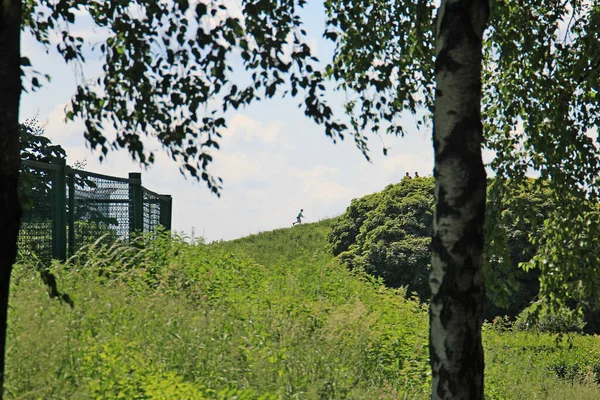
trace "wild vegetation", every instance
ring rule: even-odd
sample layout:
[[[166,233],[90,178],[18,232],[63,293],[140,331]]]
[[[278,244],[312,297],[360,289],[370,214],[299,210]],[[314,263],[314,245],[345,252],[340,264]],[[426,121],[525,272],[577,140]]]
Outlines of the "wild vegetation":
[[[423,302],[429,302],[429,276],[431,269],[431,243],[434,207],[434,178],[418,178],[387,186],[384,190],[353,200],[344,214],[337,218],[328,237],[329,247],[338,260],[352,270],[359,270],[380,278],[389,287],[405,287],[409,293],[413,293]],[[496,194],[488,196],[488,209],[487,230],[484,258],[486,286],[485,319],[508,316],[514,319],[522,312],[521,321],[528,320],[527,316],[535,316],[534,307],[527,308],[538,299],[540,271],[532,263],[538,251],[535,241],[545,233],[547,221],[553,211],[553,194],[544,182],[530,179],[519,185],[511,185],[501,197]],[[595,321],[599,315],[590,307],[584,308],[585,325],[582,318],[568,317],[574,314],[567,308],[544,317],[543,326],[554,326],[553,331],[566,330],[597,332],[599,326]],[[494,190],[491,179],[488,191]],[[518,326],[524,327],[528,323],[520,322]],[[492,211],[492,206],[499,208]]]
[[[434,178],[418,178],[387,186],[384,190],[352,201],[346,212],[337,219],[328,237],[331,252],[343,263],[351,269],[358,269],[383,279],[385,284],[392,287],[405,286],[410,293],[415,293],[422,302],[427,302],[430,296],[429,275],[431,268],[431,243],[434,207]],[[499,221],[495,221],[494,229],[503,235],[496,235],[494,243],[486,245],[486,254],[488,293],[485,317],[491,319],[498,315],[510,315],[514,317],[534,299],[539,287],[538,272],[534,270],[526,272],[517,266],[531,259],[536,252],[529,237],[536,235],[548,213],[550,202],[547,191],[538,188],[526,192],[522,191],[504,199]],[[524,216],[514,212],[516,202],[527,203],[529,211]]]
[[[334,259],[325,245],[334,220],[253,235],[239,240],[211,244],[189,243],[183,238],[160,234],[157,238],[141,237],[129,245],[102,242],[89,244],[67,262],[51,265],[61,291],[73,300],[73,306],[49,297],[31,259],[23,258],[14,273],[8,343],[6,397],[15,399],[114,398],[143,399],[292,399],[366,399],[429,398],[430,383],[427,309],[415,299],[406,298],[405,290],[385,287],[380,280],[349,270]],[[483,327],[486,356],[486,392],[488,398],[531,398],[594,399],[600,394],[600,338],[571,334],[557,342],[555,335],[528,331],[515,332],[507,321],[500,319]]]

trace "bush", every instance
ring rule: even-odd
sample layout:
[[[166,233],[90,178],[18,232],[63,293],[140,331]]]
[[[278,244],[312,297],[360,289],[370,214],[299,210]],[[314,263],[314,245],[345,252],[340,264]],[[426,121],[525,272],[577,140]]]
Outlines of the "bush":
[[[513,329],[518,331],[531,330],[546,333],[555,333],[582,332],[584,328],[585,324],[583,317],[567,307],[563,307],[555,311],[550,310],[548,307],[535,303],[528,307],[521,312],[513,324]]]
[[[91,242],[66,264],[54,262],[50,268],[63,292],[72,297],[74,308],[48,297],[45,286],[26,258],[16,265],[11,288],[5,393],[8,399],[113,398],[255,400],[294,399],[424,399],[430,397],[427,308],[407,298],[404,290],[386,288],[370,275],[351,273],[325,250],[325,236],[331,222],[326,221],[205,246],[163,233],[135,238],[134,244]],[[569,343],[557,343],[555,335],[507,330],[499,320],[497,329],[483,328],[486,364],[486,399],[510,399],[551,398],[586,400],[599,398],[597,384],[600,368],[600,337],[569,334]],[[262,258],[259,264],[249,256]]]
[[[430,250],[433,215],[433,178],[420,178],[404,181],[396,185],[390,185],[381,192],[353,200],[345,213],[337,219],[328,238],[331,252],[352,270],[361,270],[374,276],[383,278],[386,285],[397,288],[405,285],[410,292],[415,292],[421,300],[428,298],[429,289],[428,280],[431,254]]]
[[[328,237],[330,252],[351,270],[360,270],[382,279],[388,287],[406,287],[408,292],[415,293],[423,303],[429,299],[429,277],[431,254],[431,242],[434,206],[434,178],[416,178],[387,186],[383,191],[353,200],[344,214],[337,218]],[[530,260],[535,253],[530,239],[542,226],[542,222],[550,208],[547,190],[531,179],[518,188],[503,188],[511,192],[500,195],[490,188],[490,201],[500,210],[494,214],[490,204],[488,223],[495,225],[488,228],[485,252],[486,299],[485,318],[490,319],[498,315],[516,316],[535,297],[539,290],[538,271],[534,270],[526,272],[518,268],[519,264]]]

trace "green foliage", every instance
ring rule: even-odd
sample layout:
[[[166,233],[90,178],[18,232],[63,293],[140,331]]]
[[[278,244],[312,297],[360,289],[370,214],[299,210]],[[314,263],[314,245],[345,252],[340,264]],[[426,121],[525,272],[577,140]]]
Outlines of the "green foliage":
[[[539,252],[530,264],[540,270],[542,296],[554,306],[574,303],[589,311],[599,298],[597,284],[600,266],[592,240],[600,234],[600,224],[594,214],[599,200],[600,155],[597,132],[600,127],[600,41],[600,3],[577,0],[563,2],[494,0],[481,3],[489,6],[489,18],[483,38],[482,89],[481,106],[484,138],[482,145],[495,154],[490,166],[501,185],[513,186],[512,191],[528,185],[526,176],[534,170],[549,187],[553,207],[542,233],[536,237],[535,247]],[[439,71],[445,60],[434,60],[435,37],[435,12],[452,2],[417,1],[411,0],[392,2],[331,0],[325,3],[328,17],[326,36],[336,42],[336,53],[327,71],[347,94],[346,110],[355,133],[383,131],[403,135],[405,119],[396,117],[406,111],[416,114],[419,125],[435,113],[433,106],[435,67]],[[496,255],[486,270],[486,281],[498,302],[514,309],[507,301],[513,299],[510,288],[519,283],[508,268],[509,250]],[[501,221],[504,204],[502,196],[495,199],[486,218]],[[486,244],[493,248],[506,247],[499,234]],[[444,176],[454,176],[455,170],[441,171]]]
[[[85,137],[93,148],[100,148],[103,158],[110,149],[126,148],[135,160],[145,165],[154,163],[155,154],[144,146],[141,135],[156,137],[167,149],[172,159],[180,164],[182,173],[204,181],[218,195],[222,181],[212,176],[207,168],[212,160],[211,149],[218,149],[222,131],[226,128],[226,119],[228,109],[238,109],[259,100],[279,96],[304,94],[300,104],[306,115],[325,127],[325,134],[335,140],[341,138],[347,126],[334,119],[332,110],[324,100],[325,79],[309,46],[299,13],[306,1],[288,2],[245,1],[239,6],[223,2],[190,2],[186,0],[168,2],[118,1],[101,2],[80,0],[67,2],[44,1],[24,1],[23,24],[39,42],[49,46],[52,34],[62,37],[56,48],[67,62],[85,62],[84,55],[94,45],[94,51],[101,54],[104,74],[96,79],[78,87],[66,118],[71,119],[79,117],[85,119]],[[81,14],[89,16],[94,27],[107,30],[107,39],[97,44],[88,43],[69,28]],[[118,134],[112,142],[103,135],[106,125],[113,127]]]
[[[586,332],[598,332],[597,311],[600,307],[597,295],[599,288],[596,278],[600,272],[600,258],[595,250],[596,246],[594,238],[600,235],[600,225],[598,217],[598,206],[588,200],[582,202],[576,199],[574,192],[567,187],[557,191],[551,183],[538,179],[517,180],[516,182],[496,179],[490,189],[490,204],[497,208],[488,210],[488,252],[499,255],[487,265],[487,277],[493,291],[502,295],[502,287],[506,281],[513,286],[513,274],[510,266],[502,266],[503,262],[509,259],[518,261],[523,269],[540,281],[540,297],[551,308],[556,310],[570,308],[584,313],[587,324]],[[517,232],[526,232],[530,240],[521,256],[501,249],[519,249],[519,243],[525,243],[521,234],[511,238],[510,231]],[[505,217],[506,213],[519,217],[510,229],[506,229]],[[498,210],[498,204],[508,203],[508,210]],[[522,281],[531,293],[533,282]],[[504,297],[510,297],[514,295],[506,291]],[[563,274],[569,269],[568,275]]]
[[[489,182],[484,265],[487,299],[484,311],[485,318],[490,319],[500,315],[516,316],[538,296],[540,282],[550,282],[562,292],[562,298],[573,298],[576,291],[579,301],[568,303],[572,309],[578,307],[584,312],[587,323],[586,332],[597,332],[598,326],[593,321],[597,315],[593,311],[597,304],[598,280],[590,278],[584,283],[582,278],[595,269],[598,261],[593,255],[594,242],[590,236],[590,229],[597,224],[596,211],[583,212],[568,221],[555,206],[558,200],[548,183],[538,179],[523,180],[517,184],[498,179]],[[335,220],[328,238],[331,253],[352,270],[359,270],[380,278],[390,287],[405,287],[426,302],[429,296],[428,278],[430,267],[430,242],[433,213],[433,178],[420,178],[402,181],[379,192],[352,201],[346,212]],[[568,235],[578,240],[573,246],[558,248],[552,246],[560,239],[547,236],[563,235],[558,228],[555,218],[561,218]],[[558,273],[552,273],[567,263],[586,266],[568,280],[561,282],[555,281]],[[574,224],[578,224],[577,233],[569,233]]]
[[[153,163],[154,155],[144,150],[139,134],[156,135],[189,174],[204,180],[217,193],[221,183],[208,174],[207,167],[212,158],[205,149],[218,148],[219,131],[224,128],[227,107],[239,108],[259,98],[273,97],[278,88],[289,87],[293,96],[300,89],[306,90],[305,113],[326,127],[326,134],[337,139],[347,127],[333,120],[331,109],[319,99],[324,89],[322,73],[313,70],[314,60],[304,38],[296,8],[306,2],[243,1],[240,19],[232,18],[224,3],[199,3],[192,9],[189,1],[161,2],[24,1],[23,21],[40,42],[48,44],[53,29],[63,38],[57,47],[66,60],[83,61],[83,39],[71,34],[69,28],[79,12],[89,11],[95,26],[110,28],[107,41],[99,45],[106,73],[93,84],[79,87],[67,118],[86,117],[86,136],[94,147],[99,146],[105,154],[110,147],[126,147],[141,163]],[[501,178],[522,178],[531,167],[559,193],[564,188],[574,188],[576,195],[558,195],[557,217],[551,218],[540,247],[549,250],[534,261],[543,273],[542,291],[554,305],[566,297],[579,300],[596,292],[591,283],[598,275],[598,263],[582,264],[583,255],[600,229],[590,221],[587,201],[598,204],[599,151],[588,131],[600,125],[597,96],[600,86],[598,41],[600,8],[596,2],[574,1],[565,2],[490,1],[490,29],[486,32],[483,82],[486,145],[498,155],[492,166]],[[328,74],[341,82],[343,88],[358,92],[360,100],[347,105],[358,146],[365,152],[364,130],[402,132],[395,117],[405,110],[414,112],[422,106],[431,108],[433,95],[434,1],[377,2],[326,1],[330,29],[325,35],[337,41],[338,51]],[[238,51],[251,78],[249,82],[231,83],[230,57]],[[114,143],[108,143],[102,132],[107,123],[119,133]],[[290,43],[293,49],[291,60],[281,59]],[[564,249],[576,246],[576,258]],[[206,109],[214,98],[218,107]],[[456,173],[450,168],[440,172],[450,175]],[[40,86],[35,77],[32,86]]]
[[[528,169],[540,171],[542,178],[550,181],[555,188],[567,187],[576,192],[581,200],[588,191],[597,199],[597,180],[600,175],[599,155],[589,130],[599,126],[599,104],[596,97],[600,84],[598,71],[600,46],[595,39],[600,32],[600,8],[598,3],[576,0],[563,3],[533,2],[528,4],[508,1],[494,1],[485,48],[485,56],[483,101],[485,129],[488,146],[498,153],[492,165],[500,176],[516,179],[524,177]],[[532,40],[532,31],[536,39]]]
[[[566,307],[559,308],[558,310],[552,310],[546,306],[537,304],[533,304],[520,313],[513,325],[513,330],[532,330],[542,332],[556,333],[579,332],[583,331],[585,323],[581,314],[580,316],[577,312]]]
[[[343,215],[337,218],[328,238],[332,253],[351,269],[358,269],[383,279],[386,284],[392,287],[406,286],[408,291],[415,292],[422,301],[427,301],[429,296],[428,280],[431,255],[430,247],[433,217],[433,178],[417,178],[386,187],[383,191],[354,200]],[[541,183],[531,180],[517,190],[503,186],[502,199],[497,202],[497,183],[493,181],[489,187],[490,207],[498,203],[499,212],[488,211],[496,218],[490,217],[487,222],[485,264],[488,301],[485,312],[486,318],[507,314],[515,316],[536,296],[539,286],[539,272],[534,269],[527,272],[517,268],[520,264],[530,261],[537,251],[532,244],[532,237],[539,235],[552,206],[549,190]]]
[[[231,241],[213,243],[212,247],[228,253],[244,254],[263,265],[285,265],[299,267],[309,264],[325,265],[332,262],[333,258],[325,245],[326,239],[335,220],[326,219],[319,222],[295,226],[293,230],[287,229],[280,229],[249,236]]]
[[[176,399],[180,398],[203,399],[202,387],[197,387],[173,373],[156,371],[148,361],[141,357],[141,352],[138,345],[134,342],[126,342],[116,336],[114,339],[102,344],[88,338],[88,343],[83,343],[91,350],[83,355],[80,368],[81,375],[89,378],[86,383],[90,394],[96,398],[115,398],[138,399],[159,398]]]
[[[44,162],[50,162],[58,158],[62,159],[66,158],[66,153],[62,146],[52,143],[52,141],[44,135],[44,130],[43,128],[36,119],[29,119],[19,125],[20,129],[21,159]]]
[[[497,399],[531,399],[536,398],[557,399],[596,399],[600,394],[600,337],[570,334],[561,340],[554,335],[544,334],[537,332],[504,330],[499,331],[491,325],[484,324],[483,331],[486,362],[486,398]]]
[[[586,201],[584,205],[575,200],[571,205],[555,210],[551,214],[549,219],[545,221],[543,234],[535,238],[534,243],[540,250],[529,264],[528,268],[539,268],[542,272],[540,280],[542,289],[541,294],[546,297],[554,308],[567,305],[587,311],[600,309],[600,300],[598,295],[600,288],[597,278],[600,274],[600,256],[598,256],[596,238],[600,237],[600,226],[598,206]]]
[[[392,287],[407,286],[410,292],[415,292],[424,301],[429,294],[428,282],[431,254],[430,250],[433,216],[433,178],[419,178],[410,180],[404,180],[395,185],[390,185],[381,192],[369,195],[353,201],[344,214],[337,219],[328,238],[332,252],[337,257],[352,270],[360,270],[383,279],[386,284]]]
[[[598,219],[591,216],[599,202],[598,179],[600,175],[600,156],[596,131],[600,125],[598,94],[600,87],[600,45],[596,39],[600,31],[600,7],[597,1],[591,2],[577,0],[564,3],[538,2],[521,3],[510,1],[494,1],[484,52],[485,61],[483,75],[484,84],[482,100],[486,145],[497,154],[491,166],[499,177],[519,185],[529,171],[536,171],[553,192],[553,211],[546,223],[544,233],[535,238],[539,253],[531,263],[541,270],[541,293],[555,308],[565,303],[589,303],[592,298],[598,298],[596,285],[600,262],[590,242],[600,233]]]
[[[387,289],[367,277],[354,275],[333,261],[325,249],[325,233],[330,222],[325,221],[312,227],[308,225],[234,242],[211,245],[191,244],[164,234],[136,238],[132,244],[95,242],[87,245],[65,264],[54,264],[51,269],[63,291],[69,294],[75,305],[73,310],[57,301],[48,302],[43,285],[32,271],[33,266],[24,260],[15,270],[9,343],[7,387],[13,397],[26,398],[31,394],[44,398],[98,397],[159,398],[167,383],[172,383],[166,393],[173,398],[271,399],[278,398],[374,398],[395,393],[410,397],[424,398],[428,390],[427,321],[425,311],[417,302],[404,299],[404,291]],[[290,246],[285,259],[273,256],[271,264],[262,265],[241,254],[279,247],[281,242]],[[37,334],[43,325],[44,335]]]
[[[418,111],[433,109],[434,79],[435,17],[436,2],[411,0],[395,3],[376,1],[330,0],[325,2],[327,17],[327,27],[324,36],[337,43],[333,62],[327,66],[327,72],[338,84],[340,89],[351,95],[345,105],[345,111],[349,115],[354,135],[361,138],[369,130],[376,134],[382,131],[399,136],[405,133],[399,114],[405,111],[417,114],[419,126],[426,122],[428,116]]]
[[[546,182],[538,179],[522,180],[519,185],[499,179],[493,179],[488,186],[488,201],[486,215],[485,248],[484,269],[487,295],[499,306],[486,305],[486,315],[499,315],[503,313],[515,316],[529,304],[539,291],[539,268],[522,268],[539,252],[534,243],[544,232],[544,222],[554,208],[553,195]]]

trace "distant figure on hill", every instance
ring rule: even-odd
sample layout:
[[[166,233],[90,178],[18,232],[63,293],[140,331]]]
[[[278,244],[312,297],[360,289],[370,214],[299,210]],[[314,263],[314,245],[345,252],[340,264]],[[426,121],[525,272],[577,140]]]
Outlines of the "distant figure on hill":
[[[412,179],[409,173],[410,172],[406,172],[404,179]]]
[[[301,209],[297,216],[297,218],[296,222],[293,223],[293,225],[300,224],[302,223],[301,219],[304,218],[303,211],[303,209]]]
[[[418,172],[415,171],[415,178],[419,178],[419,176]]]

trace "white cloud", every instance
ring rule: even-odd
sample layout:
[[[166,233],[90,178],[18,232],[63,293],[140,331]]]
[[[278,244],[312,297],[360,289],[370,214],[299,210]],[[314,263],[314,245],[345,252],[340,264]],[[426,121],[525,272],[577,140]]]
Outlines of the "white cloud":
[[[494,159],[496,156],[496,151],[486,148],[485,147],[482,151],[482,156],[484,164],[487,165],[491,163]]]
[[[589,137],[594,140],[594,144],[597,148],[598,146],[598,140],[599,136],[598,132],[598,128],[599,127],[595,126],[591,128],[586,130],[585,135]]]
[[[317,37],[310,37],[307,43],[311,51],[311,54],[316,55],[320,54],[319,53],[319,42]]]
[[[59,103],[52,109],[45,119],[39,122],[44,126],[46,135],[57,144],[65,144],[69,141],[71,141],[75,138],[82,138],[82,133],[85,126],[82,120],[70,121],[65,121],[67,103]]]
[[[302,196],[307,199],[328,203],[351,198],[352,194],[352,190],[348,187],[343,185],[338,182],[340,173],[339,169],[331,166],[321,164],[307,169],[289,168],[289,174],[296,188],[300,188]]]
[[[303,169],[291,168],[290,172],[292,176],[301,179],[315,179],[327,177],[334,177],[339,175],[339,169],[325,165],[320,164],[309,169]]]
[[[231,118],[228,123],[228,128],[224,131],[221,143],[225,145],[237,144],[241,142],[259,142],[265,144],[274,144],[278,139],[280,131],[284,126],[283,122],[275,120],[263,123],[245,115],[238,113]]]
[[[243,152],[238,151],[230,153],[226,152],[220,153],[215,156],[216,160],[211,169],[227,182],[238,182],[250,179],[260,179],[263,172],[263,163],[259,160]]]
[[[299,183],[301,185],[303,197],[313,201],[318,201],[326,203],[329,203],[352,198],[352,190],[348,187],[331,180],[321,179],[305,179]]]

